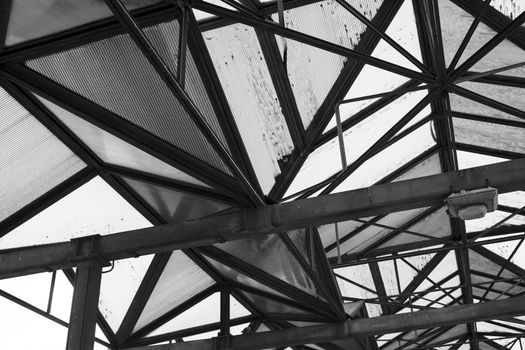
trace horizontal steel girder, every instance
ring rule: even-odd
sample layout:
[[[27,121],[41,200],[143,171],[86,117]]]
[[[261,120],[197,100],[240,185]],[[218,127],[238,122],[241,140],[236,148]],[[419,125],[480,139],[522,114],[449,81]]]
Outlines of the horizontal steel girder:
[[[296,328],[229,337],[211,339],[145,347],[130,348],[130,350],[203,350],[228,349],[245,350],[273,348],[315,343],[329,342],[349,338],[410,331],[420,329],[426,329],[486,320],[506,318],[525,314],[525,296],[476,304],[461,305],[415,312],[346,321],[341,323],[337,323]]]
[[[242,209],[198,219],[96,237],[94,244],[92,236],[71,241],[38,246],[18,248],[0,251],[0,279],[80,265],[85,261],[96,259],[108,261],[179,249],[203,246],[228,241],[248,238],[257,235],[282,232],[288,230],[389,213],[439,204],[451,193],[491,186],[497,188],[500,194],[525,188],[525,158],[517,160],[392,183],[383,184],[365,188],[257,208]]]

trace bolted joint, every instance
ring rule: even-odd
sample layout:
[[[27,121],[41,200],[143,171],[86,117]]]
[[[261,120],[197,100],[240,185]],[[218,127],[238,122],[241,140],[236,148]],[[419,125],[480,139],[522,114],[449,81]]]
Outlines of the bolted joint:
[[[76,266],[100,265],[101,267],[111,266],[111,262],[102,257],[98,252],[98,244],[102,236],[97,234],[98,235],[93,235],[70,239],[74,247],[75,255],[68,260]]]

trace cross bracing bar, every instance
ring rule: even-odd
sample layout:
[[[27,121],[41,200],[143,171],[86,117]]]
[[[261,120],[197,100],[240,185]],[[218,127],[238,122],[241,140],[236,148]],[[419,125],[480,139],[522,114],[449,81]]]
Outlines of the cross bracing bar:
[[[226,348],[239,350],[248,349],[261,349],[304,344],[327,342],[350,338],[408,331],[418,329],[425,329],[493,319],[500,319],[525,314],[525,296],[521,296],[504,300],[473,304],[453,306],[416,312],[344,321],[346,322],[287,329],[283,330],[196,341],[146,347],[132,348],[134,350],[190,350],[197,349],[201,350]]]
[[[255,208],[239,209],[203,218],[113,234],[97,238],[96,247],[92,250],[93,256],[78,256],[77,252],[82,246],[82,239],[75,243],[65,242],[0,251],[0,279],[80,265],[87,260],[102,258],[107,261],[122,259],[177,249],[191,248],[251,237],[257,235],[283,232],[289,230],[383,214],[440,204],[449,195],[454,192],[482,188],[490,185],[502,193],[523,189],[525,185],[525,158],[496,164],[380,185],[307,199]]]

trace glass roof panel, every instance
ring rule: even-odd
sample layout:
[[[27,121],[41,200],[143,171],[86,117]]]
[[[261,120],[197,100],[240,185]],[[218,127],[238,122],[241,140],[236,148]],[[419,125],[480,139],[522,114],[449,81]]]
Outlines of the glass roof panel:
[[[420,61],[422,61],[421,51],[419,44],[418,34],[413,6],[411,1],[404,1],[394,18],[385,32],[389,36],[414,57]],[[394,48],[387,44],[383,43],[383,39],[381,39],[376,50],[371,55],[384,60],[413,70],[419,71],[421,70],[408,60]]]
[[[290,299],[290,298],[259,282],[219,262],[214,259],[207,256],[203,256],[221,275],[230,280],[245,286],[249,287],[254,288],[263,292],[269,293],[281,298]]]
[[[444,206],[414,225],[409,227],[408,230],[412,232],[419,233],[438,238],[450,237],[452,234],[448,215],[445,208]],[[415,242],[429,240],[427,238],[403,232],[401,232],[379,247],[381,248],[388,247]]]
[[[523,121],[523,119],[517,117],[506,113],[497,109],[492,108],[484,104],[479,103],[461,96],[451,93],[449,95],[452,112],[461,112],[470,114],[483,116],[501,119],[513,120],[518,121]],[[486,95],[491,98],[494,98],[494,96]]]
[[[369,187],[396,170],[401,166],[413,159],[436,144],[432,136],[430,122],[412,132],[368,160],[353,173],[332,192],[336,193],[353,189]]]
[[[166,220],[170,222],[175,222],[198,218],[205,216],[227,209],[230,205],[212,200],[208,198],[197,195],[174,190],[144,182],[128,178],[123,178],[126,183]]]
[[[139,287],[152,259],[152,255],[147,255],[136,258],[119,260],[113,262],[113,271],[102,274],[99,303],[99,310],[115,333],[117,331]]]
[[[284,303],[281,303],[269,298],[266,298],[260,295],[243,291],[240,291],[241,295],[245,296],[247,300],[251,302],[251,304],[255,306],[255,308],[265,314],[284,314],[293,316],[294,315],[305,315],[309,313],[307,312]]]
[[[299,42],[291,40],[286,40],[286,51],[283,50],[282,57],[295,98],[300,115],[305,129],[309,126],[314,117],[338,78],[348,58]],[[277,37],[278,43],[283,38]],[[310,19],[310,23],[317,19]]]
[[[432,155],[419,162],[414,166],[399,176],[395,178],[392,182],[402,181],[411,179],[421,177],[438,174],[442,172],[441,166],[439,158],[439,154],[436,153]]]
[[[403,96],[347,130],[343,132],[347,163],[350,164],[357,159],[424,97],[426,93],[421,91],[404,94]],[[330,176],[340,171],[341,167],[340,152],[338,138],[334,137],[333,139],[325,143],[310,154],[285,195],[292,194],[321,182]]]
[[[471,270],[483,272],[495,276],[501,271],[500,278],[513,278],[518,276],[509,270],[505,269],[500,265],[471,249],[468,251],[469,257],[469,262]]]
[[[388,236],[392,233],[392,229],[372,225],[354,235],[350,235],[350,237],[344,241],[340,243],[341,254],[362,252],[372,245]],[[390,214],[383,218],[377,221],[378,224],[396,228],[400,226],[428,208],[419,208],[411,210],[403,211]],[[335,248],[326,253],[328,257],[336,256],[337,252]]]
[[[214,284],[214,280],[181,251],[178,250],[173,252],[153,291],[136,324],[134,331],[142,328],[151,322],[163,315],[190,298]]]
[[[73,238],[97,234],[104,235],[117,232],[138,229],[152,225],[98,176],[89,182],[52,205],[12,231],[0,239],[0,249],[4,249],[23,246],[67,241]],[[94,192],[98,195],[93,196]]]
[[[215,244],[215,246],[224,251],[251,264],[273,276],[282,280],[293,286],[319,298],[324,299],[321,295],[308,275],[279,236],[280,235],[267,235],[269,236],[232,241],[220,244]]]
[[[250,315],[251,314],[234,296],[230,295],[230,317],[232,318],[236,318]]]
[[[149,336],[153,336],[158,335],[207,324],[219,322],[220,320],[220,293],[215,293],[208,297],[177,316],[149,334]]]
[[[152,225],[98,176],[75,191],[52,205],[6,235],[0,238],[0,249],[4,249],[23,246],[67,241],[73,238],[97,234],[101,235],[147,227]]]
[[[490,148],[521,153],[525,153],[525,143],[522,141],[525,140],[525,128],[522,128],[470,120],[457,118],[453,118],[455,139],[457,142]]]
[[[483,218],[477,219],[469,220],[465,222],[466,226],[467,232],[476,232],[485,230],[494,227],[509,225],[525,225],[525,216],[518,215],[508,218],[511,214],[497,210],[496,211],[488,213]]]
[[[180,103],[174,96],[128,35],[119,35],[110,38],[28,61],[27,65],[38,72],[109,110],[130,122],[140,127],[222,171],[229,173],[229,170]]]
[[[35,118],[4,90],[0,88],[0,140],[0,221],[6,218],[62,182],[66,180],[86,166],[82,161]]]
[[[481,154],[469,152],[461,151],[457,151],[459,170],[463,169],[492,164],[506,161],[509,159],[500,158]]]
[[[70,311],[72,302],[73,294],[73,286],[62,271],[57,271],[54,290],[53,293],[53,300],[51,310],[51,314],[63,320],[68,320],[70,316]],[[106,338],[102,335],[97,334],[96,336],[100,338]]]
[[[238,24],[204,32],[203,36],[231,109],[243,141],[260,184],[264,192],[268,193],[275,182],[274,178],[281,173],[278,162],[291,153],[294,148],[292,140],[274,87],[255,32],[252,28]]]
[[[484,96],[488,97],[511,107],[513,107],[519,110],[525,110],[525,102],[522,97],[523,89],[518,88],[499,85],[488,84],[476,82],[465,82],[458,85],[460,86]],[[525,61],[525,50],[523,53],[523,58]],[[524,120],[520,118],[521,122]]]
[[[325,224],[327,225],[322,225],[318,227],[318,231],[322,242],[325,248],[331,245],[336,242],[335,228],[335,224]],[[349,220],[351,221],[337,222],[338,228],[339,236],[342,237],[363,225],[362,223],[355,221]],[[369,218],[365,218],[368,220]]]
[[[449,66],[459,47],[463,39],[466,35],[474,19],[473,17],[448,0],[441,0],[437,2],[441,24],[441,33],[443,40],[443,45],[446,64]],[[484,37],[473,39],[476,40],[483,40]]]
[[[437,3],[443,2],[443,7],[440,6],[440,14],[442,33],[444,40],[445,55],[447,64],[451,61],[455,54],[472,23],[474,19],[471,15],[459,7],[446,0],[442,0]],[[477,26],[463,53],[456,66],[460,65],[473,54],[489,41],[496,33],[481,21]]]
[[[512,20],[521,14],[525,9],[525,3],[519,0],[513,1],[515,0],[494,0],[490,2],[491,6],[508,17]]]
[[[200,181],[173,167],[119,138],[82,119],[70,112],[43,98],[38,97],[41,102],[52,112],[84,143],[103,161],[111,164],[141,171],[161,176],[204,187],[210,187]]]

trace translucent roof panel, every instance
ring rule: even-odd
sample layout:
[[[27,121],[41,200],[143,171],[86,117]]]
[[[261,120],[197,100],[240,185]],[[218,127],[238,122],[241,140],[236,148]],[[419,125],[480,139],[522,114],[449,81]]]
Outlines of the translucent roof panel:
[[[304,127],[308,127],[317,111],[335,82],[345,62],[346,58],[294,41],[277,36],[277,41],[280,47],[282,58],[288,74]],[[336,2],[328,1],[323,1],[316,3],[299,7],[285,11],[285,27],[343,46],[353,49],[357,46],[362,35],[367,29],[366,25],[360,21],[344,8]],[[382,1],[363,1],[358,4],[354,1],[349,2],[353,6],[370,20],[374,18]],[[275,13],[272,17],[277,22],[278,17]]]
[[[476,115],[501,119],[513,120],[518,121],[522,121],[522,119],[513,115],[504,112],[498,109],[492,108],[486,105],[472,100],[456,94],[449,94],[451,109],[454,112],[459,112]],[[515,100],[516,91],[510,96],[505,98],[510,101]],[[494,98],[494,96],[488,95],[489,98]]]
[[[462,169],[476,167],[484,165],[494,164],[497,163],[507,161],[508,159],[491,156],[470,152],[461,151],[457,151],[458,164],[460,170]]]
[[[214,284],[214,280],[209,276],[187,256],[182,251],[178,250],[173,252],[140,316],[134,329],[136,331],[142,328],[169,311],[200,292]]]
[[[229,173],[228,169],[185,110],[179,101],[170,91],[160,77],[128,35],[119,35],[105,40],[95,42],[66,51],[28,61],[27,65],[38,72],[109,110],[130,122],[138,126],[222,171]]]
[[[144,182],[127,178],[123,178],[126,183],[137,193],[154,209],[166,220],[172,222],[182,221],[202,217],[230,208],[230,205],[197,195],[174,190]]]
[[[488,84],[476,82],[465,82],[458,85],[481,95],[486,96],[492,99],[519,110],[525,110],[525,102],[522,98],[522,89],[518,88],[499,85]],[[525,59],[525,50],[522,55]]]
[[[237,24],[204,32],[203,36],[231,109],[241,136],[260,184],[264,192],[268,193],[275,182],[274,178],[281,173],[278,162],[291,153],[294,148],[292,140],[274,87],[255,32],[252,28]]]
[[[399,140],[381,152],[369,159],[336,188],[333,192],[339,192],[371,186],[380,180],[415,158],[436,144],[432,136],[431,127],[429,122]],[[424,170],[430,172],[425,175],[430,175],[432,170],[439,168],[438,164],[429,162],[424,164],[430,168]]]
[[[138,148],[119,138],[82,119],[70,112],[45,99],[39,97],[40,101],[52,112],[85,144],[102,160],[107,163],[161,176],[203,187],[208,187],[207,185],[196,179],[143,151]]]
[[[520,153],[525,153],[525,144],[523,141],[525,138],[525,128],[516,127],[463,119],[453,118],[455,138],[457,142],[490,148]]]
[[[0,290],[8,293],[42,310],[47,308],[52,275],[51,273],[41,273],[8,279],[0,279]],[[27,288],[27,286],[31,286],[31,288]],[[1,296],[0,299],[4,299]]]
[[[341,254],[356,253],[362,252],[371,246],[384,239],[392,233],[393,229],[371,225],[365,229],[354,234],[350,233],[340,244]],[[396,228],[400,226],[425,210],[427,208],[419,208],[410,210],[393,213],[377,221],[378,224],[394,228]],[[327,257],[334,257],[337,253],[337,249],[333,249],[327,253]]]
[[[4,249],[22,246],[51,243],[69,240],[73,238],[97,234],[103,235],[123,231],[131,230],[150,226],[151,224],[107,184],[101,178],[96,177],[72,193],[52,205],[6,235],[0,238],[0,249]]]
[[[183,312],[154,331],[149,335],[153,336],[163,334],[194,327],[220,322],[220,293],[215,293]]]
[[[416,59],[422,61],[421,51],[419,45],[418,33],[416,23],[413,6],[411,1],[404,1],[385,33],[395,41]],[[418,68],[395,49],[389,45],[385,44],[382,38],[372,56],[413,70],[420,71],[420,69]]]
[[[451,62],[474,19],[471,15],[448,0],[438,1],[440,14],[441,26],[444,48],[445,57],[447,65]],[[477,26],[475,31],[458,62],[458,66],[490,40],[494,36],[495,32],[486,25],[480,22]]]
[[[414,225],[407,228],[407,230],[413,232],[423,234],[430,237],[441,238],[450,237],[452,234],[448,215],[445,208],[443,207],[431,214]],[[429,240],[427,238],[404,232],[401,232],[380,247],[380,248],[389,247],[420,241]]]
[[[291,285],[319,298],[324,299],[306,272],[301,266],[289,249],[278,235],[269,235],[259,238],[247,239],[228,242],[215,245],[220,249],[251,264],[267,273],[284,281]]]
[[[0,133],[0,185],[0,221],[14,213],[84,168],[85,164],[34,117],[4,90],[0,88]]]
[[[423,98],[426,93],[421,91],[406,94],[392,103],[384,107],[378,111],[349,129],[343,132],[345,150],[347,162],[349,165],[357,159],[382,136],[393,126]],[[320,182],[341,170],[341,162],[338,138],[334,137],[333,139],[323,144],[310,154],[285,195],[290,195]]]
[[[152,258],[151,254],[137,258],[118,260],[114,262],[113,270],[102,275],[99,303],[99,310],[115,333],[117,331],[135,295],[150,264]]]
[[[490,2],[491,6],[508,17],[512,20],[521,14],[525,9],[525,2],[518,0],[514,1],[510,0],[494,0]]]
[[[112,14],[103,1],[90,1],[80,2],[73,0],[55,0],[45,1],[41,0],[29,3],[23,0],[13,0],[12,5],[6,39],[6,46],[12,45],[20,43],[77,27],[105,18],[110,17]],[[158,2],[161,0],[144,0],[140,1],[130,0],[124,0],[123,2],[127,9],[131,10]],[[32,24],[39,23],[38,29]]]

